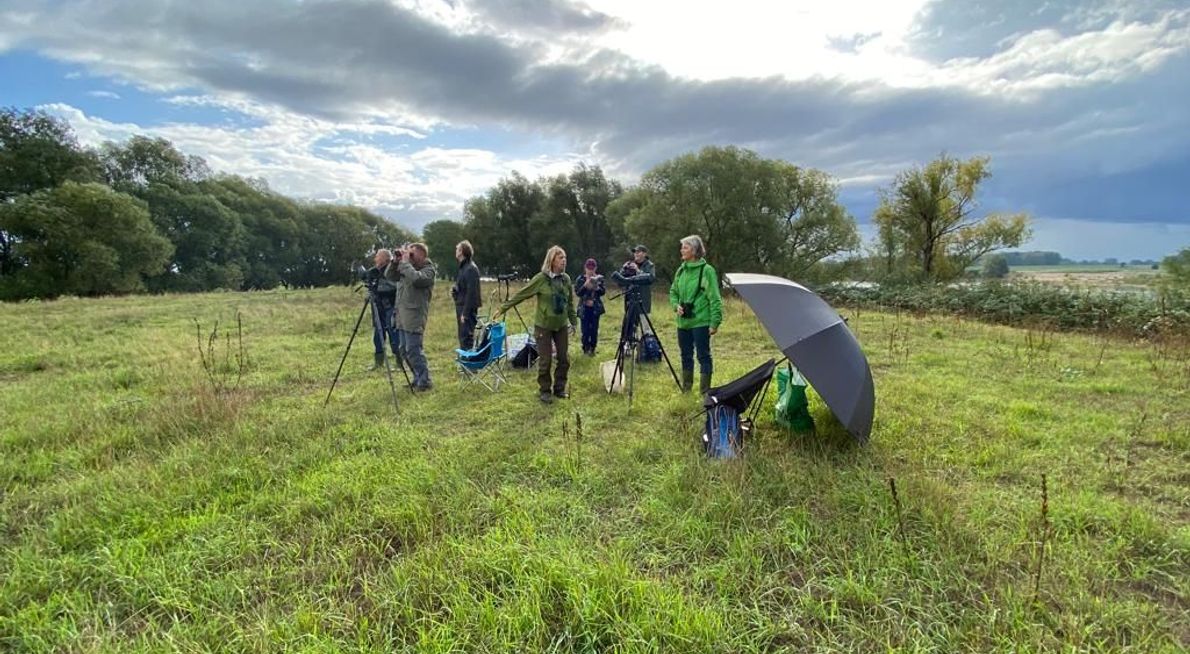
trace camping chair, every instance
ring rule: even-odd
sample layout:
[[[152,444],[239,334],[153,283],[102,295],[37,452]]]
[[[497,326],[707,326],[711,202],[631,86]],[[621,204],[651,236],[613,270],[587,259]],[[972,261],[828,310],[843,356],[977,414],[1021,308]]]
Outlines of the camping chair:
[[[746,438],[750,433],[762,402],[755,401],[763,397],[771,380],[776,364],[775,360],[771,359],[745,375],[726,384],[709,389],[702,400],[706,417],[706,428],[701,439],[705,453],[712,458],[734,458],[740,455]]]
[[[468,383],[479,383],[492,392],[497,391],[501,383],[505,382],[504,371],[507,354],[504,322],[495,322],[483,325],[479,346],[472,350],[456,349],[456,362],[462,376]]]

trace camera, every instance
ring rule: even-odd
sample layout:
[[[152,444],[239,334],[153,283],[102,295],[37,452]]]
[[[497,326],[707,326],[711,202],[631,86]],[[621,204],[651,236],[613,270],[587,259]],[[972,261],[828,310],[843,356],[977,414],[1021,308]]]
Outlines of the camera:
[[[678,304],[682,311],[682,316],[688,318],[694,315],[694,302],[683,302]]]
[[[369,268],[365,268],[361,265],[357,265],[355,271],[359,281],[367,287],[371,291],[375,292],[383,274],[382,270],[375,267]]]

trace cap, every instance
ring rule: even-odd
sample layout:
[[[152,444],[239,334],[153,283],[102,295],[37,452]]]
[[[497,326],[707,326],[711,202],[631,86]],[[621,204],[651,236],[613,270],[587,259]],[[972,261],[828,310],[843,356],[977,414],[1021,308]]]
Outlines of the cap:
[[[641,244],[637,244],[636,246],[632,248],[632,252],[641,252],[648,253],[648,249],[645,245]]]
[[[597,268],[598,264],[594,258],[589,258],[585,261],[584,268]]]

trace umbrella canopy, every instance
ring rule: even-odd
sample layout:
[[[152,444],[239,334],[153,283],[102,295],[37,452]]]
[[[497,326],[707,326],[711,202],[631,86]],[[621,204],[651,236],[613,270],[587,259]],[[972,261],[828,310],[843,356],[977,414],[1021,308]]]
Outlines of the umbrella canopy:
[[[800,284],[775,276],[741,273],[730,273],[725,276],[726,281],[749,305],[782,351],[802,373],[835,415],[859,442],[866,443],[870,435],[874,409],[874,388],[869,365],[856,339],[839,314],[817,295]]]

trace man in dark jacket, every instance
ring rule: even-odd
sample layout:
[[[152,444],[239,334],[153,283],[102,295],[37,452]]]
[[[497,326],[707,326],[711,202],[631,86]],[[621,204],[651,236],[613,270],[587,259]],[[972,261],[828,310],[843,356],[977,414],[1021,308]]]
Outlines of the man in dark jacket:
[[[613,272],[612,279],[623,288],[623,295],[625,302],[625,311],[628,312],[632,302],[639,301],[641,310],[646,314],[650,314],[652,305],[652,285],[655,280],[655,267],[648,255],[648,248],[641,243],[632,248],[633,260],[627,263],[619,270]],[[643,321],[642,326],[648,332],[648,321]]]
[[[437,269],[428,257],[428,249],[423,243],[415,243],[399,251],[397,260],[386,268],[385,277],[392,281],[399,281],[400,287],[397,297],[397,324],[404,359],[409,363],[413,374],[412,384],[415,391],[429,390],[432,386],[428,365],[424,351],[424,333],[429,311]]]
[[[392,252],[387,249],[381,249],[376,252],[374,259],[374,267],[366,271],[366,280],[370,289],[374,291],[372,309],[376,314],[378,320],[373,321],[374,363],[368,370],[376,370],[384,367],[386,357],[383,343],[387,340],[394,356],[399,360],[400,354],[400,343],[398,331],[395,325],[395,304],[398,287],[397,283],[385,277],[385,271],[393,261]]]
[[[469,241],[464,240],[456,245],[455,256],[459,266],[455,284],[451,291],[455,304],[458,327],[458,341],[460,349],[469,350],[473,348],[478,309],[482,306],[480,286],[480,274],[478,268],[473,261],[474,250]]]

